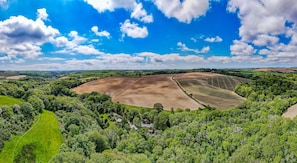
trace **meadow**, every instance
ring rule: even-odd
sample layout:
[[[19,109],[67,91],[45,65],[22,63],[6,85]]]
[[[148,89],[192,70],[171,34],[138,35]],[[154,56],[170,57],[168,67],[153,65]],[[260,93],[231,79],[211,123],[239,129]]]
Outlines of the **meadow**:
[[[0,95],[0,106],[5,105],[10,105],[17,104],[21,103],[21,100],[14,98],[6,96]]]
[[[58,121],[54,113],[49,111],[44,110],[43,113],[36,117],[35,121],[32,126],[28,131],[23,134],[18,136],[14,136],[10,141],[6,142],[4,147],[0,154],[0,163],[24,162],[48,162],[53,155],[57,154],[58,151],[63,141],[63,137],[62,136],[59,128]]]

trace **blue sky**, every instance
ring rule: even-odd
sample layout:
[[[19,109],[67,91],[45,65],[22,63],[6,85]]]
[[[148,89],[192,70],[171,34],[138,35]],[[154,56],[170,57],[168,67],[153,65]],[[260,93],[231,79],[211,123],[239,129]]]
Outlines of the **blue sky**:
[[[101,69],[173,69],[204,68],[281,67],[296,67],[297,59],[297,3],[291,0],[168,0],[27,0],[0,0],[0,70],[78,70]]]

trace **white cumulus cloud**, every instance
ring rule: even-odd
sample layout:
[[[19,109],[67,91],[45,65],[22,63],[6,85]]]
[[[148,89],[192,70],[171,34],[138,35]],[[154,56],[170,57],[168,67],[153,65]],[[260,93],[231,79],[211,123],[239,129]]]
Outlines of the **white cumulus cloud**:
[[[211,43],[216,42],[221,42],[224,40],[219,36],[215,36],[217,37],[208,37],[203,40],[207,42],[213,42]]]
[[[297,54],[296,52],[297,48],[297,39],[296,41],[297,31],[296,27],[297,23],[297,4],[295,0],[251,0],[247,1],[237,0],[229,0],[227,10],[230,12],[236,13],[240,21],[241,25],[239,31],[240,40],[234,41],[232,46],[230,46],[231,53],[236,54],[252,54],[258,51],[258,55],[267,55],[261,60],[264,62],[279,63],[296,62]],[[253,45],[259,50],[255,51]],[[286,39],[281,39],[281,37],[286,37]],[[282,40],[290,40],[288,42]]]
[[[147,37],[149,33],[148,32],[147,28],[145,26],[141,27],[136,23],[131,23],[129,19],[128,19],[123,23],[121,23],[120,29],[124,38],[125,34],[126,35],[133,38],[143,38]]]
[[[152,14],[147,14],[147,11],[143,8],[143,4],[134,0],[85,0],[83,1],[90,5],[100,13],[102,13],[106,11],[111,11],[112,13],[115,9],[119,9],[121,8],[125,9],[130,12],[131,12],[131,16],[130,17],[146,23],[151,23],[153,22],[153,18]]]
[[[68,34],[68,38],[64,36],[57,37],[53,42],[57,47],[62,48],[62,49],[55,52],[55,53],[62,54],[69,54],[73,55],[78,54],[93,55],[97,55],[102,53],[96,49],[95,48],[94,46],[88,43],[88,39],[79,35],[77,31],[72,31]]]
[[[242,41],[236,40],[234,40],[233,43],[234,44],[230,46],[231,54],[236,55],[253,55],[256,51],[252,46]]]
[[[171,18],[176,18],[178,21],[186,23],[190,23],[192,20],[193,19],[198,18],[201,16],[205,15],[205,14],[209,8],[209,0],[182,0],[184,1],[176,0],[153,0],[154,3],[161,12],[163,12],[166,17]]]
[[[84,1],[93,7],[100,13],[107,11],[113,11],[118,8],[131,9],[133,9],[136,4],[135,0],[84,0]]]
[[[0,53],[7,55],[0,60],[6,59],[8,61],[14,60],[18,57],[31,58],[35,58],[41,54],[41,50],[40,46],[47,42],[52,42],[56,36],[60,34],[58,30],[50,26],[44,25],[43,19],[39,19],[39,17],[35,20],[29,19],[23,16],[11,16],[10,18],[0,22]],[[44,15],[46,15],[46,10],[41,10]]]
[[[146,23],[151,23],[153,22],[153,18],[152,14],[148,15],[146,11],[143,8],[143,7],[142,3],[140,3],[136,5],[132,13],[131,14],[131,18],[134,18]]]
[[[204,46],[201,50],[197,49],[194,49],[187,47],[187,45],[181,42],[178,42],[177,45],[181,51],[186,51],[193,52],[198,54],[199,53],[208,53],[210,51],[210,47],[208,46]]]
[[[94,26],[91,28],[91,32],[92,30],[95,34],[96,35],[100,37],[105,37],[109,39],[110,37],[110,33],[105,30],[100,32],[98,30],[98,26]]]
[[[41,20],[47,20],[48,19],[48,15],[45,8],[41,8],[43,9],[38,9],[37,12],[37,18]]]

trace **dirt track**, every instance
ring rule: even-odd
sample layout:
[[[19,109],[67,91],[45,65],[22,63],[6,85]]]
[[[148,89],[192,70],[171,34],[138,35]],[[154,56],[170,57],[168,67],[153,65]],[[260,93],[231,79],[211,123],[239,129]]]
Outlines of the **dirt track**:
[[[125,104],[138,106],[149,107],[153,107],[154,104],[158,102],[162,103],[165,109],[169,110],[172,108],[176,109],[179,108],[188,108],[194,110],[198,108],[203,108],[203,106],[199,104],[195,101],[186,95],[172,79],[173,75],[153,75],[149,76],[145,76],[140,78],[109,78],[101,79],[94,81],[86,83],[80,86],[73,89],[75,91],[80,94],[83,93],[88,93],[94,91],[107,94],[111,96],[114,102],[119,102]]]

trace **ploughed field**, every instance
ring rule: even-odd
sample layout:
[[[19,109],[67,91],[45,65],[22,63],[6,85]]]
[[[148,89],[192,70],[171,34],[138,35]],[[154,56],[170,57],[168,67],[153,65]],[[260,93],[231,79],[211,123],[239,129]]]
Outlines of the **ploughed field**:
[[[181,108],[183,109],[188,108],[193,110],[205,107],[202,105],[207,105],[221,109],[224,109],[236,106],[243,102],[244,99],[233,92],[236,85],[244,82],[248,82],[246,79],[218,74],[201,72],[196,72],[194,73],[175,74],[165,75],[153,75],[136,78],[112,77],[101,79],[83,84],[73,89],[75,91],[80,94],[93,92],[93,91],[107,94],[111,96],[113,101],[129,105],[148,107],[152,108],[155,103],[162,103],[166,110]]]
[[[89,93],[94,91],[107,94],[111,96],[114,102],[118,102],[129,105],[139,106],[152,108],[155,103],[162,103],[162,104],[166,110],[181,108],[188,108],[194,110],[199,108],[203,108],[203,106],[192,99],[185,94],[179,87],[176,82],[172,80],[173,75],[152,75],[136,78],[123,78],[113,77],[101,79],[83,84],[78,87],[74,88],[73,90],[80,94],[85,93]]]
[[[249,82],[250,80],[243,78],[218,74],[210,73],[192,73],[194,74],[188,73],[190,74],[177,74],[174,78],[179,84],[184,91],[194,99],[198,101],[199,103],[220,109],[226,109],[230,108],[235,107],[242,103],[245,99],[235,93],[234,94],[235,87],[239,84]]]

